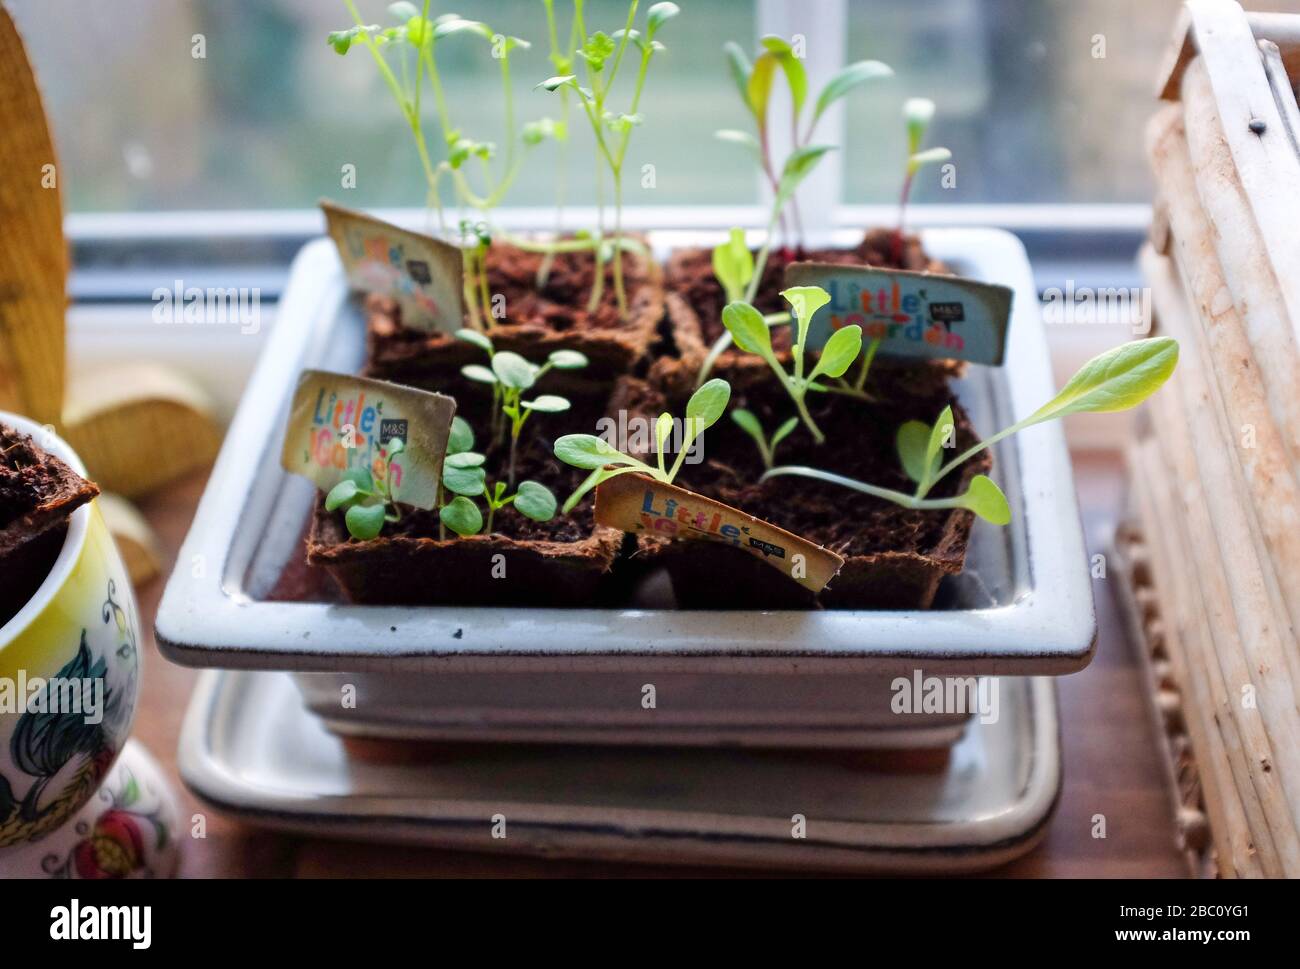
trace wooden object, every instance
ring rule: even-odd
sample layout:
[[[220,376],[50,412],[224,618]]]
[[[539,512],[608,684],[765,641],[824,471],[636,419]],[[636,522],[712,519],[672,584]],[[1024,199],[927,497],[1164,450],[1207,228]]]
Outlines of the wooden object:
[[[80,455],[91,477],[104,489],[129,497],[137,497],[211,462],[219,448],[222,431],[204,394],[194,383],[164,368],[145,364],[98,371],[66,387],[65,329],[67,249],[63,234],[60,186],[62,177],[33,70],[9,12],[0,6],[0,153],[6,160],[6,177],[0,180],[0,225],[4,226],[5,245],[0,245],[0,406],[55,427]]]
[[[1145,561],[1145,586],[1134,573],[1135,597],[1151,597],[1162,677],[1152,677],[1153,709],[1165,711],[1186,732],[1201,802],[1177,805],[1186,839],[1209,838],[1206,852],[1224,876],[1300,877],[1300,465],[1300,155],[1297,150],[1300,116],[1289,71],[1300,70],[1300,17],[1245,14],[1235,2],[1189,0],[1161,73],[1159,92],[1166,101],[1148,125],[1148,149],[1159,192],[1151,243],[1140,256],[1160,332],[1180,340],[1180,365],[1172,383],[1146,405],[1140,438],[1129,454],[1134,522],[1123,536]]]

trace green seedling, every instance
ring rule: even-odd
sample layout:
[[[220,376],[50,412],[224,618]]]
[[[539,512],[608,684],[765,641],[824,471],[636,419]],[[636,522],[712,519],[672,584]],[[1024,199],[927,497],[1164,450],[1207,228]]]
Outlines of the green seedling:
[[[793,416],[780,425],[769,440],[758,417],[748,410],[738,408],[731,412],[731,419],[754,440],[758,448],[765,468],[773,468],[776,447],[798,426],[799,418]]]
[[[522,429],[532,413],[558,413],[570,409],[569,399],[557,395],[545,394],[523,401],[523,394],[531,389],[551,369],[575,370],[586,367],[589,361],[581,352],[565,349],[553,351],[544,365],[538,366],[511,351],[494,351],[490,340],[482,334],[461,330],[457,335],[485,349],[489,356],[490,366],[472,364],[462,367],[462,374],[469,379],[491,385],[494,393],[493,434],[502,434],[508,420],[510,439],[507,487],[514,489],[517,448]]]
[[[808,114],[808,75],[796,50],[780,37],[768,36],[761,40],[762,49],[751,64],[743,50],[732,41],[723,46],[729,69],[742,101],[754,121],[756,134],[731,128],[716,132],[718,138],[744,147],[758,164],[773,191],[773,205],[767,225],[766,238],[743,299],[752,303],[764,270],[776,225],[781,222],[784,231],[786,207],[790,206],[798,230],[799,216],[794,196],[799,184],[834,145],[812,145],[812,138],[823,115],[837,101],[867,82],[893,76],[893,70],[880,61],[864,60],[848,65],[831,78],[818,94]],[[783,76],[791,98],[791,153],[778,165],[772,154],[769,110],[776,74]]]
[[[687,403],[681,444],[673,464],[668,468],[665,449],[674,429],[674,420],[669,413],[660,414],[655,423],[656,466],[624,454],[601,438],[587,433],[561,436],[554,444],[554,453],[562,462],[592,472],[564,503],[562,512],[568,514],[587,493],[604,481],[622,474],[638,472],[670,485],[680,470],[690,448],[703,432],[719,420],[725,411],[730,398],[730,385],[724,380],[715,378],[696,391]]]
[[[490,223],[490,213],[504,199],[522,167],[523,150],[539,144],[555,131],[555,122],[547,119],[516,126],[510,52],[531,46],[524,39],[497,33],[486,24],[450,14],[430,19],[428,0],[419,9],[411,2],[391,3],[387,11],[395,23],[386,27],[364,23],[353,0],[343,0],[354,21],[353,27],[328,33],[327,42],[342,56],[358,45],[368,50],[409,127],[426,185],[428,204],[444,217],[441,189],[443,178],[450,180],[458,204],[478,212],[484,222]],[[498,152],[495,143],[471,138],[453,122],[437,61],[439,45],[456,36],[477,37],[487,44],[499,68],[504,97],[504,152],[499,166],[493,166]],[[484,281],[476,288],[473,281],[482,270],[481,251],[474,257],[466,249],[466,301],[474,325],[491,325],[487,303],[479,303]],[[432,94],[446,156],[436,163],[424,130],[421,102],[426,78]],[[475,188],[470,171],[475,169],[481,187]]]
[[[497,482],[489,488],[484,469],[485,456],[473,450],[474,438],[471,426],[460,417],[454,417],[443,466],[439,506],[440,538],[445,538],[447,528],[461,537],[492,532],[496,511],[513,504],[519,513],[535,521],[544,522],[554,517],[557,502],[554,496],[544,485],[531,481],[522,482],[516,492],[508,495],[509,487],[505,482]],[[488,507],[486,523],[474,498],[483,497]]]
[[[587,306],[593,312],[603,297],[605,266],[610,259],[619,314],[627,315],[627,301],[622,268],[622,252],[626,248],[622,228],[622,175],[632,132],[643,122],[640,105],[651,60],[664,46],[655,38],[664,24],[681,11],[674,2],[657,2],[648,9],[643,32],[634,29],[639,0],[630,3],[624,27],[610,35],[600,30],[590,34],[583,18],[583,4],[576,2],[571,64],[582,61],[585,85],[572,70],[552,76],[537,86],[553,92],[574,92],[593,133],[597,152],[597,226],[589,247],[594,247],[597,261],[594,286]],[[618,113],[608,107],[608,98],[628,50],[633,45],[640,54],[632,95],[627,111]],[[603,170],[612,179],[614,212],[612,234],[606,234]]]
[[[370,470],[365,468],[350,469],[344,473],[344,478],[327,493],[325,501],[326,510],[332,512],[342,509],[345,514],[345,525],[350,535],[359,540],[369,540],[378,536],[386,523],[400,521],[401,513],[392,493],[392,463],[404,450],[404,441],[398,437],[388,440],[382,460],[384,471],[382,478],[376,481]]]
[[[1054,398],[1022,420],[973,445],[948,462],[942,463],[943,450],[955,444],[955,425],[951,407],[945,408],[933,426],[914,420],[900,426],[896,441],[902,469],[917,486],[913,495],[879,487],[816,469],[798,466],[772,468],[762,478],[795,475],[832,483],[915,509],[965,508],[993,524],[1006,525],[1012,515],[1004,494],[990,478],[976,474],[965,494],[947,499],[930,499],[927,494],[942,480],[976,454],[1003,439],[1026,428],[1075,413],[1099,413],[1121,411],[1137,406],[1165,383],[1177,365],[1179,350],[1177,342],[1168,336],[1130,342],[1105,352],[1086,363]]]
[[[840,379],[862,350],[861,326],[853,325],[836,330],[827,341],[814,366],[806,372],[806,345],[809,326],[816,311],[829,302],[829,295],[822,288],[808,286],[787,288],[781,294],[791,306],[796,323],[795,339],[791,349],[793,368],[788,374],[777,358],[772,346],[769,326],[762,314],[746,302],[732,302],[723,309],[723,322],[738,348],[756,354],[766,361],[795,404],[798,415],[818,444],[825,443],[825,437],[808,410],[806,398],[809,391],[826,391],[832,389],[828,384],[818,382],[820,378]]]
[[[910,98],[905,102],[903,111],[907,130],[908,156],[899,204],[898,222],[893,237],[892,244],[895,262],[901,265],[903,258],[903,245],[906,209],[916,174],[926,165],[944,163],[952,158],[951,151],[943,146],[923,150],[921,146],[936,109],[933,101],[925,98]]]

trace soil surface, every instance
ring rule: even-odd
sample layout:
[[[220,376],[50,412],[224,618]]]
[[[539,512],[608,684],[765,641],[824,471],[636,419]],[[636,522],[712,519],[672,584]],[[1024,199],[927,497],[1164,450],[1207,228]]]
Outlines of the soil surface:
[[[891,551],[926,553],[939,543],[952,512],[913,510],[833,484],[792,476],[757,483],[765,470],[756,443],[726,416],[704,435],[702,464],[683,466],[676,483],[692,491],[725,502],[848,557]],[[931,385],[923,397],[889,385],[908,376],[905,371],[879,375],[880,402],[867,403],[840,395],[816,395],[809,408],[828,441],[818,446],[802,423],[777,447],[775,465],[804,465],[910,494],[916,487],[902,470],[895,444],[897,429],[909,419],[933,423],[946,405],[953,405],[957,426],[956,447],[963,450],[977,440],[966,416],[947,387]],[[763,387],[733,396],[731,407],[746,407],[758,417],[768,435],[795,412],[792,402],[779,387]],[[956,469],[930,492],[931,497],[950,497],[961,482],[962,469]],[[991,463],[986,451],[971,460],[984,472]]]

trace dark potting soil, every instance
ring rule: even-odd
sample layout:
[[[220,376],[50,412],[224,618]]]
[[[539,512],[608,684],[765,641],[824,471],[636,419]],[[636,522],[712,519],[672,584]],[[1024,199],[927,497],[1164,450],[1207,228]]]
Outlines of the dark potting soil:
[[[843,265],[863,265],[919,271],[933,269],[935,265],[924,252],[917,236],[905,236],[901,261],[895,257],[892,230],[875,229],[866,233],[861,243],[855,248],[810,250],[789,248],[773,250],[769,256],[753,305],[766,315],[789,309],[779,292],[784,288],[784,270],[791,262],[814,261]],[[668,289],[683,296],[699,317],[704,342],[710,346],[725,330],[720,316],[727,301],[725,292],[714,274],[710,249],[684,251],[672,262],[666,282]],[[790,349],[791,328],[777,327],[772,330],[773,345],[778,351]]]
[[[98,495],[98,488],[75,473],[67,464],[40,448],[31,438],[0,424],[0,625],[9,620],[38,590],[56,559],[63,544],[68,518],[75,510]]]
[[[720,500],[835,551],[846,558],[882,552],[928,552],[938,544],[949,521],[950,511],[916,511],[836,485],[787,475],[757,484],[765,469],[754,441],[727,417],[705,433],[702,464],[684,466],[676,482],[686,489]],[[802,424],[777,447],[775,465],[805,465],[908,494],[916,488],[903,471],[897,454],[895,439],[898,427],[910,419],[933,424],[944,407],[952,404],[957,427],[956,450],[944,452],[951,457],[977,441],[968,418],[948,389],[933,388],[925,397],[900,392],[871,404],[840,395],[819,395],[809,408],[828,441],[818,446]],[[768,434],[794,413],[791,401],[779,388],[762,387],[733,397],[732,407],[746,407],[758,416]],[[958,468],[932,490],[930,497],[951,497],[960,483],[964,469]],[[992,465],[986,451],[970,460],[983,473]],[[888,392],[890,379],[905,379],[905,371],[883,378],[878,386]]]
[[[569,331],[618,330],[627,323],[619,312],[615,290],[612,261],[605,266],[605,288],[600,302],[592,313],[586,309],[595,276],[595,260],[590,252],[558,254],[554,260],[545,286],[538,290],[535,282],[544,257],[503,243],[489,246],[487,255],[488,289],[493,296],[503,296],[506,316],[496,321],[497,326],[543,326],[559,332]],[[372,299],[369,304],[379,315],[371,320],[372,332],[385,338],[407,336],[422,342],[429,334],[403,328],[393,301]],[[633,292],[647,280],[645,262],[623,252],[622,259],[625,290],[630,302]]]

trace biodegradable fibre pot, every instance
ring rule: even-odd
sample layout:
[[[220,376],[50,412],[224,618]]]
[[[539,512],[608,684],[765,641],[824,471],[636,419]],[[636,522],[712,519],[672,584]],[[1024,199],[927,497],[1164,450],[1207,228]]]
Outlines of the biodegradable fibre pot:
[[[713,344],[725,331],[720,315],[728,300],[712,268],[712,251],[705,248],[675,249],[668,258],[665,274],[665,305],[676,356],[663,356],[651,365],[651,379],[674,401],[684,400],[694,388],[700,370]],[[776,249],[770,254],[753,305],[766,315],[790,309],[780,295],[785,267],[793,261],[813,261],[950,274],[948,267],[926,254],[917,235],[904,236],[901,263],[893,245],[893,230],[875,229],[868,231],[857,247],[849,249],[834,248],[798,252]],[[732,348],[722,352],[709,374],[729,380],[735,390],[766,381],[772,375],[768,366],[760,357]],[[790,365],[790,327],[773,329],[773,346],[782,365]],[[959,362],[937,361],[919,365],[943,376],[958,376],[963,369]],[[888,368],[894,363],[881,359],[873,365]]]
[[[67,444],[28,420],[0,412],[5,454],[0,464],[0,532],[6,549],[18,556],[0,555],[0,588],[23,583],[31,592],[12,614],[0,618],[0,682],[14,703],[0,707],[0,872],[10,871],[9,854],[60,829],[82,809],[105,780],[127,738],[136,703],[139,672],[139,621],[128,575],[94,499],[97,489],[84,480],[84,468]]]
[[[846,559],[842,569],[817,596],[774,568],[740,549],[707,541],[675,541],[638,535],[636,557],[667,568],[679,608],[790,609],[824,607],[832,608],[915,610],[931,608],[942,578],[962,571],[974,516],[965,510],[913,510],[833,484],[788,475],[758,483],[765,469],[755,443],[726,416],[705,433],[694,465],[689,457],[675,483],[694,492],[724,502],[837,552]],[[913,383],[917,371],[887,370],[873,373],[867,387],[877,399],[870,403],[840,395],[822,394],[808,406],[828,441],[818,446],[802,424],[777,447],[775,464],[810,466],[909,494],[916,487],[903,472],[896,450],[896,429],[910,419],[933,424],[945,406],[952,406],[955,427],[955,455],[979,440],[968,416],[947,387],[924,372],[924,394]],[[773,379],[734,395],[729,410],[744,406],[758,417],[768,434],[794,412],[793,404]],[[937,484],[929,496],[939,499],[963,492],[976,474],[989,472],[993,460],[985,450]]]
[[[365,542],[349,538],[341,512],[326,512],[322,495],[315,504],[307,545],[307,563],[327,569],[346,598],[361,604],[422,605],[581,606],[616,600],[626,591],[611,570],[625,543],[622,532],[594,523],[594,496],[592,492],[568,515],[559,514],[548,523],[533,522],[509,507],[496,512],[492,533],[463,537],[440,531],[437,512],[403,508],[402,521],[386,525],[381,536]],[[610,398],[601,405],[577,399],[569,412],[536,415],[525,425],[517,460],[517,481],[534,480],[548,487],[561,505],[588,473],[561,463],[552,453],[553,440],[566,433],[596,433],[601,417],[643,407],[640,401],[651,394],[643,381],[620,377]],[[509,444],[488,444],[490,396],[482,386],[463,381],[443,383],[443,390],[458,398],[458,410],[475,430],[477,450],[487,447],[488,485],[505,478]],[[477,502],[486,515],[484,501]]]
[[[535,285],[544,256],[499,242],[487,250],[488,288],[493,299],[501,298],[505,316],[495,322],[490,334],[496,350],[511,350],[531,360],[542,360],[555,349],[574,349],[586,354],[590,362],[585,369],[562,373],[550,386],[561,393],[585,393],[608,399],[615,377],[631,373],[655,340],[664,309],[662,272],[655,260],[625,252],[622,257],[628,306],[625,318],[618,312],[611,265],[607,264],[603,298],[593,313],[586,309],[596,266],[590,252],[563,253],[556,256],[544,287]],[[483,363],[483,351],[448,334],[424,332],[404,327],[391,300],[371,296],[367,301],[367,376],[435,390],[468,363]]]

